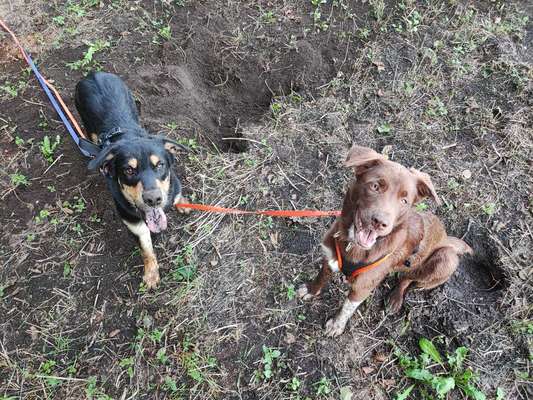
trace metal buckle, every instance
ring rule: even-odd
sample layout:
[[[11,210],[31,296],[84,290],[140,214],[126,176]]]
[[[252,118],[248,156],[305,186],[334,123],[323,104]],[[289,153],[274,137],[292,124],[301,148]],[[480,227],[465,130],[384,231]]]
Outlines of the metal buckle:
[[[121,127],[118,127],[111,130],[100,135],[98,143],[101,146],[110,142],[110,141],[113,137],[121,135],[124,132],[119,128]]]

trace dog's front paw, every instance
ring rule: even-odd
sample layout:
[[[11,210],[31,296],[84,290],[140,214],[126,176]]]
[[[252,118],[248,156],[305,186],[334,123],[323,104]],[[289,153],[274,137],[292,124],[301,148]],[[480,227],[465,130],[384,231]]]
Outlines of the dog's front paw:
[[[154,289],[157,287],[160,281],[160,276],[158,271],[156,270],[151,270],[153,271],[146,272],[143,277],[143,280],[148,290]]]
[[[305,301],[313,299],[318,293],[317,294],[313,294],[309,292],[309,290],[307,286],[307,284],[303,284],[298,288],[297,293],[298,298],[299,298]]]
[[[189,200],[185,197],[180,194],[174,199],[174,204],[176,207],[176,209],[179,213],[184,214],[190,214],[192,211],[192,209],[188,208],[179,207],[179,204],[182,203],[189,203]]]
[[[325,331],[326,335],[330,337],[336,337],[340,335],[344,332],[346,324],[341,321],[340,321],[335,318],[331,318],[333,319],[328,320],[326,324]]]

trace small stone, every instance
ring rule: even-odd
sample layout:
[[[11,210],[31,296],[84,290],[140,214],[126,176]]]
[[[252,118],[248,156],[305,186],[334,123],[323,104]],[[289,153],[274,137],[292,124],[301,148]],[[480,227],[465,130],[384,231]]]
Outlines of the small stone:
[[[112,338],[116,336],[120,333],[121,330],[120,329],[116,329],[114,330],[109,333],[109,337]]]
[[[362,370],[366,376],[367,375],[368,375],[375,371],[375,368],[368,366],[367,367],[363,367]]]
[[[153,325],[153,318],[149,315],[147,314],[143,317],[142,321],[143,327],[146,329],[150,329]]]
[[[467,180],[471,178],[472,176],[472,172],[469,170],[467,169],[463,171],[462,174],[463,179]]]
[[[296,342],[296,338],[295,335],[289,332],[288,332],[285,337],[284,340],[287,344],[292,344]]]

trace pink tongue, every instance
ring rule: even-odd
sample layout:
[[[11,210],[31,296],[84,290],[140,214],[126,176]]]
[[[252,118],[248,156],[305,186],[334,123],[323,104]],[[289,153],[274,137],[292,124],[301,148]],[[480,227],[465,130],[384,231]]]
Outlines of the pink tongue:
[[[146,223],[150,231],[154,233],[158,233],[167,228],[167,219],[165,214],[161,208],[150,208],[145,212]]]
[[[377,233],[375,231],[371,230],[361,230],[357,232],[357,239],[360,245],[366,248],[369,248],[373,246],[376,241],[377,237]]]

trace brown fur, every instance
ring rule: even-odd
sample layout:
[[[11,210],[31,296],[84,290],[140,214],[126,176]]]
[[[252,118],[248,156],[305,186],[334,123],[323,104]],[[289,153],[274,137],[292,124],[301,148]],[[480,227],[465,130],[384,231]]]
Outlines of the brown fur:
[[[128,202],[134,206],[142,203],[143,186],[141,180],[134,186],[120,184],[121,191]]]
[[[138,160],[134,158],[132,158],[128,160],[128,165],[133,168],[137,168],[138,164]]]
[[[160,158],[157,155],[151,154],[149,158],[153,166],[158,166],[156,165],[160,162]]]
[[[143,280],[148,288],[152,288],[156,287],[159,282],[160,278],[159,273],[159,268],[156,256],[152,249],[145,249],[141,246],[141,253],[143,261],[144,267],[144,271]]]
[[[169,192],[170,184],[170,177],[168,176],[163,180],[156,179],[156,183],[158,187],[162,192],[163,193],[167,194]]]
[[[352,282],[348,299],[356,304],[354,310],[390,272],[401,272],[400,283],[391,297],[390,304],[392,311],[398,311],[402,305],[405,292],[411,283],[415,283],[419,288],[431,289],[447,281],[457,267],[460,254],[473,252],[463,240],[447,236],[445,229],[440,220],[433,214],[416,212],[412,206],[425,197],[431,197],[438,202],[438,197],[428,175],[415,170],[409,170],[399,164],[389,161],[384,157],[370,149],[354,146],[347,157],[346,165],[354,168],[356,179],[350,186],[345,196],[342,213],[327,232],[322,243],[325,255],[322,270],[313,282],[309,283],[299,291],[302,297],[309,298],[318,294],[331,277],[331,262],[335,263],[335,241],[338,241],[343,257],[352,262],[371,263],[392,252],[390,257],[376,268],[357,276]],[[378,237],[370,248],[360,245],[357,232],[365,230],[376,233]],[[344,326],[341,322],[334,328],[328,327],[332,336],[342,333]],[[403,265],[406,260],[410,261],[410,266]],[[334,326],[335,318],[327,324]]]

